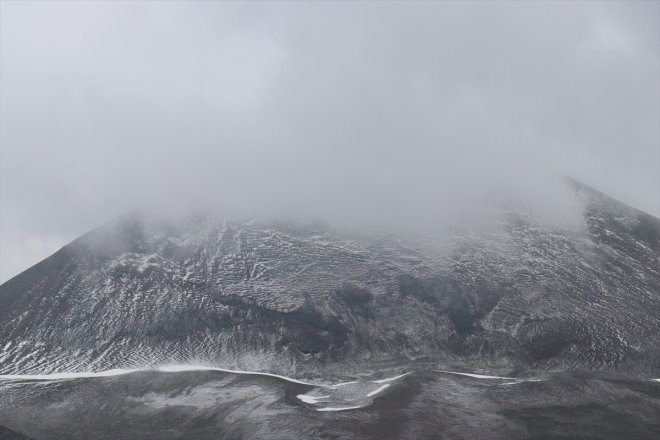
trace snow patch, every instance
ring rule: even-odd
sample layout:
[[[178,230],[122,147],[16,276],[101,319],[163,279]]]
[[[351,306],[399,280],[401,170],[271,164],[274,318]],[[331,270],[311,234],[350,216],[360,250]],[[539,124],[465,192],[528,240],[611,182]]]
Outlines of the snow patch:
[[[296,396],[298,399],[306,403],[313,404],[320,403],[317,401],[324,399],[326,399],[330,397],[329,395],[321,396],[314,396],[302,394]]]
[[[492,379],[513,380],[518,380],[518,378],[510,377],[496,376],[476,374],[450,371],[440,370],[433,370],[440,373],[444,373],[458,375],[466,376],[481,379]]]
[[[409,374],[411,373],[409,372],[410,373],[405,373],[395,377],[377,380],[373,380],[372,383],[384,383],[396,380]]]
[[[341,387],[346,385],[355,384],[359,382],[357,381],[348,381],[350,382],[345,382],[332,385],[333,388]]]
[[[353,406],[349,407],[332,407],[318,408],[315,410],[324,412],[329,411],[342,411],[358,409],[362,408],[362,406]]]

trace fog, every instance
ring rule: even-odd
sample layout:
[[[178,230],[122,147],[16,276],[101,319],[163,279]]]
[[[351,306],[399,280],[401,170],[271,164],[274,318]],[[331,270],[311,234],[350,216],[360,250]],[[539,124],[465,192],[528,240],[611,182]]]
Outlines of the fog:
[[[660,215],[660,3],[651,1],[605,2],[290,2],[26,2],[0,2],[0,283],[25,269],[88,230],[134,208],[155,207],[175,213],[210,205],[232,214],[319,219],[365,225],[398,224],[414,228],[441,223],[498,196],[514,200],[556,220],[577,210],[558,176],[569,175],[649,213]]]

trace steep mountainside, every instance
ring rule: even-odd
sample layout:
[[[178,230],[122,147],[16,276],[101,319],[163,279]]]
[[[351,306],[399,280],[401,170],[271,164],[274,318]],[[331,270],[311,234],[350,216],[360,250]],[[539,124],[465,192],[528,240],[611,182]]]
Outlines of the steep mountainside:
[[[574,227],[549,225],[513,209],[503,209],[491,228],[478,230],[465,226],[440,237],[405,238],[391,234],[357,235],[322,226],[225,220],[209,215],[198,215],[174,222],[150,221],[139,215],[128,215],[83,236],[40,263],[0,286],[0,373],[47,373],[55,371],[91,371],[175,363],[196,363],[284,373],[299,376],[327,372],[341,373],[360,367],[422,363],[461,366],[475,370],[516,372],[581,368],[660,376],[660,221],[578,183],[570,183],[584,206],[584,224]]]

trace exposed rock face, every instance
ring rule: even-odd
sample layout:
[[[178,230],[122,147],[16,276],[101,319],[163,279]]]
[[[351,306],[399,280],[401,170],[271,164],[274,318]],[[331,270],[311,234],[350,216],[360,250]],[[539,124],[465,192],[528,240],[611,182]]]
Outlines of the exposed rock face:
[[[471,370],[550,370],[568,368],[603,369],[660,376],[660,221],[573,181],[577,196],[584,202],[584,225],[573,227],[548,225],[512,209],[503,209],[493,228],[477,232],[466,226],[442,237],[403,238],[392,234],[355,235],[320,226],[230,221],[207,215],[192,216],[177,222],[164,223],[129,214],[76,240],[52,256],[0,286],[0,373],[42,373],[192,362],[305,375],[322,370],[347,371],[354,367],[390,363],[433,362],[469,366]]]

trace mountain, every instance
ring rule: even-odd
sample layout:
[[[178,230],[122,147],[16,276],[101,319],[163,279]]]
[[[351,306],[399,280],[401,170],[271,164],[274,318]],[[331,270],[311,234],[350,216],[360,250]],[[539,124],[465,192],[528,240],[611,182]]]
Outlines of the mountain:
[[[208,212],[167,218],[132,212],[87,234],[0,287],[0,439],[310,439],[314,438],[365,439],[491,439],[660,438],[660,373],[660,221],[573,180],[568,182],[581,210],[574,222],[552,222],[504,201],[493,201],[493,209],[433,234],[349,230],[318,224],[234,220]]]
[[[48,258],[0,286],[0,374],[41,374],[145,367],[170,364],[197,364],[277,373],[298,377],[344,377],[356,372],[424,365],[466,370],[515,374],[570,370],[608,371],[643,377],[660,377],[660,221],[575,181],[568,182],[584,210],[579,224],[555,225],[501,203],[488,228],[467,222],[439,235],[406,235],[389,232],[358,233],[316,224],[232,220],[205,213],[166,221],[133,212],[78,238]]]

